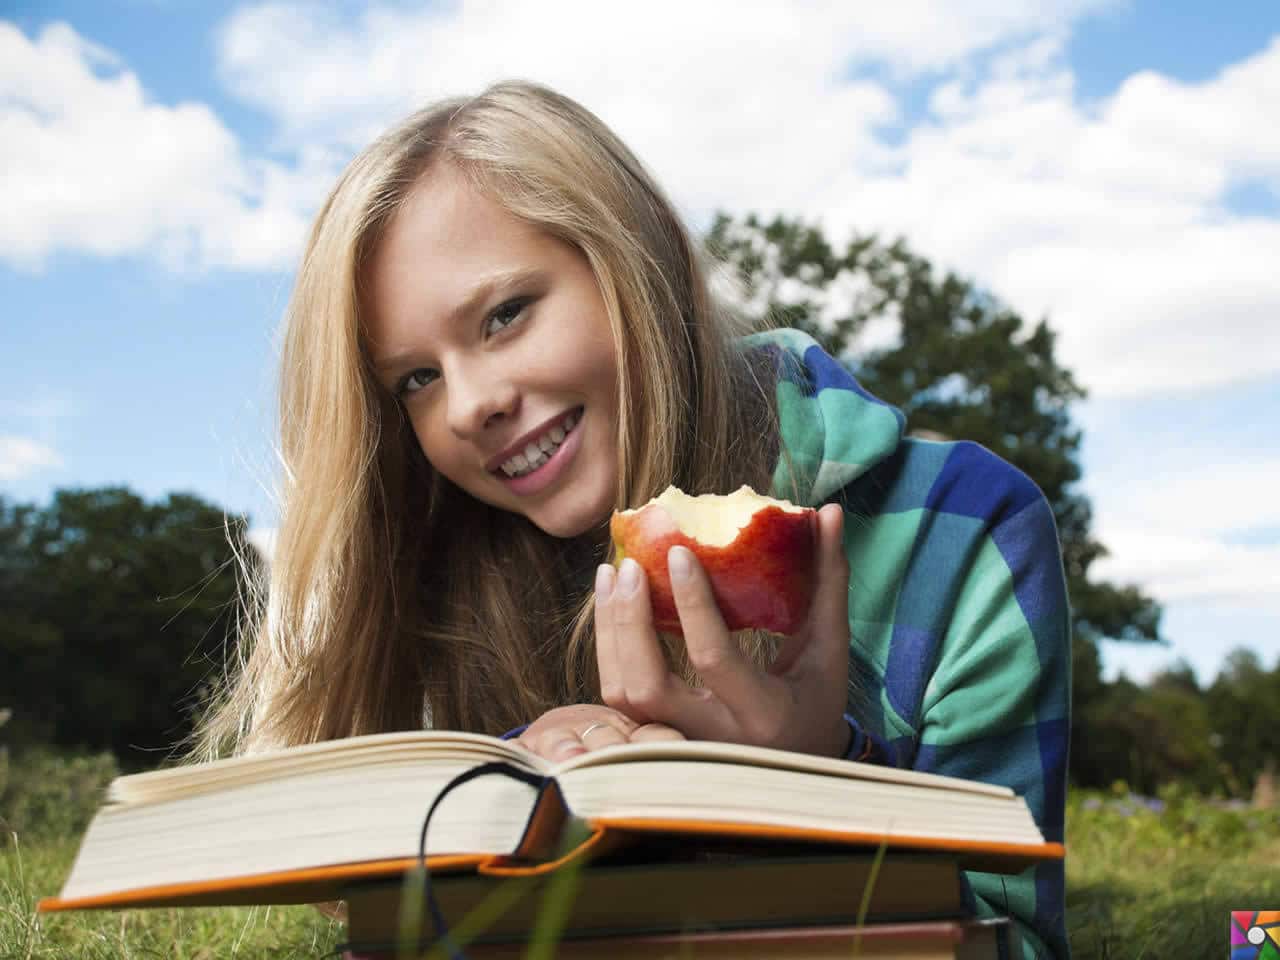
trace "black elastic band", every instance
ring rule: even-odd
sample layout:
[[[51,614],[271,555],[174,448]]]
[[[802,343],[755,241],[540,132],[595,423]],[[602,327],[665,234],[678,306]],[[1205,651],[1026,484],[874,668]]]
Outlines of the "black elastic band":
[[[431,914],[435,930],[436,942],[444,946],[451,960],[467,960],[466,956],[452,938],[431,886],[430,870],[427,865],[426,842],[430,821],[441,801],[453,790],[479,777],[492,774],[502,774],[534,787],[540,791],[552,780],[503,761],[494,761],[481,764],[461,773],[446,784],[432,802],[423,821],[419,842],[418,857],[423,877],[423,892],[427,907]],[[348,943],[340,945],[333,953],[338,954],[344,950],[359,949],[361,945]],[[413,946],[420,949],[431,946],[431,943],[421,942]]]
[[[447,925],[440,910],[431,886],[430,872],[427,866],[426,846],[427,832],[431,818],[444,797],[456,788],[481,776],[493,774],[503,774],[541,790],[547,782],[547,778],[532,773],[503,761],[494,761],[485,763],[464,772],[453,779],[443,788],[432,803],[424,819],[420,836],[419,857],[424,877],[424,896],[434,924],[437,941],[442,942],[452,960],[466,960],[465,956],[449,934]]]

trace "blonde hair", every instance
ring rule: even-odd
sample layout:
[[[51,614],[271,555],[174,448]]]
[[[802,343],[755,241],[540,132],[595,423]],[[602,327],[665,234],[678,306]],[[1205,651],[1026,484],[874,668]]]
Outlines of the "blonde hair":
[[[258,584],[242,634],[243,659],[200,726],[194,751],[202,757],[423,725],[499,733],[563,703],[599,700],[593,650],[591,573],[610,551],[604,527],[572,542],[551,538],[521,516],[494,509],[457,489],[427,463],[399,406],[374,380],[364,342],[364,275],[381,237],[415,184],[445,162],[508,212],[575,246],[588,261],[600,288],[618,354],[618,509],[645,501],[673,482],[690,493],[726,493],[745,482],[767,490],[779,448],[771,375],[761,376],[735,342],[752,324],[720,305],[710,292],[706,265],[672,205],[630,150],[580,104],[539,85],[506,81],[476,96],[439,102],[407,118],[364,150],[344,171],[313,225],[286,317],[280,380],[280,452],[283,464],[283,513],[267,585]],[[753,657],[767,657],[770,637],[745,638]],[[676,668],[691,675],[672,644]]]

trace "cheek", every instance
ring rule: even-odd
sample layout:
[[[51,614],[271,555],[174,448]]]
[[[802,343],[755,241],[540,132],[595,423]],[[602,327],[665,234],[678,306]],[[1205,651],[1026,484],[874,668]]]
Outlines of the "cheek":
[[[411,418],[412,429],[420,449],[433,468],[449,476],[451,472],[450,467],[448,446],[441,432],[427,415],[419,413]]]
[[[615,400],[616,386],[618,378],[618,364],[617,353],[611,338],[594,337],[577,355],[577,364],[582,373],[583,382],[590,383],[597,392],[607,395],[611,403]]]

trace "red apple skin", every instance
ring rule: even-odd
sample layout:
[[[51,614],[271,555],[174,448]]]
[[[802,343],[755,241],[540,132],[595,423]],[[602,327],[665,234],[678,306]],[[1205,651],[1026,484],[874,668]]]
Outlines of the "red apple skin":
[[[731,543],[720,547],[705,545],[681,532],[665,508],[651,503],[635,511],[613,513],[610,526],[618,565],[626,556],[635,559],[646,573],[656,630],[683,636],[669,577],[667,558],[670,547],[678,545],[690,548],[709,577],[714,598],[729,630],[758,628],[785,635],[796,633],[805,621],[813,592],[816,509],[806,508],[797,514],[772,505],[757,510]]]

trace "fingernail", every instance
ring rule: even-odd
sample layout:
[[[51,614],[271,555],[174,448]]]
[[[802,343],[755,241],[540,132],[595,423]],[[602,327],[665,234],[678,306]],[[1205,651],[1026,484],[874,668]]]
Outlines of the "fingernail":
[[[690,553],[685,547],[672,547],[668,555],[668,567],[671,580],[683,582],[687,580],[691,574]]]
[[[630,558],[626,558],[621,565],[618,578],[618,587],[621,594],[628,596],[635,593],[639,585],[641,571],[638,563]]]
[[[595,583],[596,598],[598,602],[607,602],[613,593],[615,582],[615,572],[613,566],[609,564],[600,564],[598,568]]]

